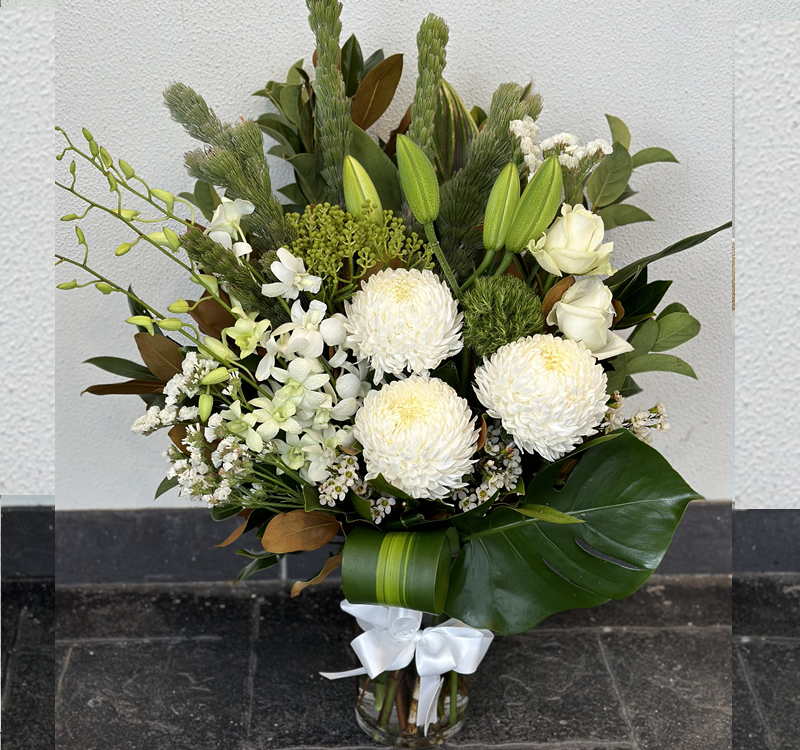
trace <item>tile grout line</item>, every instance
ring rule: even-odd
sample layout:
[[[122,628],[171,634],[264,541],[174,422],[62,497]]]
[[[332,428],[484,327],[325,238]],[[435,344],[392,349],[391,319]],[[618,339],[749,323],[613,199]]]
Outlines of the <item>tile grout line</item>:
[[[779,750],[773,735],[772,730],[763,711],[760,700],[752,683],[747,665],[741,653],[740,649],[736,648],[736,656],[740,666],[748,691],[752,698],[756,714],[765,731],[768,750]]]
[[[604,664],[611,681],[613,690],[619,702],[622,716],[629,732],[632,750],[640,750],[639,744],[635,732],[628,710],[627,705],[624,700],[615,675],[611,667],[605,647],[602,641],[601,633],[597,633],[597,641]]]
[[[136,636],[126,637],[122,637],[55,639],[55,645],[62,647],[96,646],[109,645],[120,645],[128,643],[140,644],[153,643],[178,644],[185,643],[216,643],[224,640],[223,636]]]
[[[257,596],[253,601],[253,606],[251,628],[250,649],[248,665],[247,688],[247,703],[244,720],[244,724],[245,732],[243,750],[249,746],[250,732],[252,720],[257,664],[256,646],[260,633],[260,622],[261,604],[260,600]]]
[[[9,705],[9,700],[8,702],[11,681],[12,663],[16,651],[16,647],[19,641],[22,628],[22,620],[27,611],[27,607],[23,605],[20,610],[14,635],[11,645],[7,652],[8,656],[6,667],[6,672],[4,679],[5,684],[2,693],[2,705]]]
[[[62,688],[71,659],[73,651],[73,647],[71,645],[68,649],[65,660],[59,675],[56,687],[55,704],[55,710],[57,714],[60,707],[62,692]]]

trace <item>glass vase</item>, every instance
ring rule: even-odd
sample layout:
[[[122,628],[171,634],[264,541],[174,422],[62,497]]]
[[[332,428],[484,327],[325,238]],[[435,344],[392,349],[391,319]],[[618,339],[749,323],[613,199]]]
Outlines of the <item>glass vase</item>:
[[[358,677],[355,709],[357,721],[366,734],[374,740],[385,745],[406,748],[427,748],[442,744],[454,736],[464,724],[468,702],[468,676],[454,672],[446,673],[437,702],[431,715],[432,721],[425,735],[422,718],[418,714],[419,677],[413,661],[403,669],[383,673],[372,681],[367,675]]]

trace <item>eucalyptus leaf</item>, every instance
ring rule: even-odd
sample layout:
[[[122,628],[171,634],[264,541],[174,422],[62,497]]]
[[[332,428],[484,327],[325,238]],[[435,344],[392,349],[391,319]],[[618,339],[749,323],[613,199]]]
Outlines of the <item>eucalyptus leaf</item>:
[[[628,128],[622,120],[614,116],[606,114],[605,115],[609,125],[612,137],[612,141],[620,143],[626,150],[630,151],[630,144],[631,136]]]
[[[701,328],[700,322],[688,313],[680,312],[675,312],[657,318],[658,337],[650,350],[654,352],[663,352],[677,347],[698,335]]]
[[[630,205],[617,203],[613,203],[598,210],[597,214],[603,219],[604,227],[607,230],[620,226],[647,221],[653,221],[652,217],[640,208]]]
[[[677,159],[672,153],[665,149],[654,147],[641,150],[632,156],[632,164],[633,170],[647,164],[659,162],[669,162],[678,163]]]
[[[658,314],[657,319],[661,318],[674,313],[689,313],[686,307],[680,303],[675,302],[667,306]]]
[[[649,318],[638,326],[628,339],[628,341],[634,348],[634,354],[644,354],[649,353],[657,340],[659,327],[655,320]]]
[[[586,185],[587,196],[595,209],[611,204],[621,195],[627,186],[632,171],[630,155],[627,150],[622,144],[615,142],[613,146],[613,152],[605,157],[593,171]]]

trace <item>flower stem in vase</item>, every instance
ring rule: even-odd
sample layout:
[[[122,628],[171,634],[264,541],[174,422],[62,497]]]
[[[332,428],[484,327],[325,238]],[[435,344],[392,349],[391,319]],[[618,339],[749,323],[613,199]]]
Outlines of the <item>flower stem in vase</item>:
[[[396,704],[398,720],[400,731],[404,734],[408,733],[408,713],[409,709],[408,698],[408,688],[406,684],[406,680],[401,678],[398,682],[398,689],[396,695]]]
[[[420,685],[420,677],[416,676],[414,687],[408,714],[408,719],[407,734],[415,734],[417,726],[417,719]]]
[[[386,728],[389,722],[395,702],[399,681],[401,677],[401,669],[391,673],[386,681],[384,697],[378,720],[378,725],[382,728]]]
[[[457,707],[458,685],[458,675],[455,671],[451,671],[449,680],[450,682],[450,698],[449,721],[449,726],[454,726],[457,721]]]

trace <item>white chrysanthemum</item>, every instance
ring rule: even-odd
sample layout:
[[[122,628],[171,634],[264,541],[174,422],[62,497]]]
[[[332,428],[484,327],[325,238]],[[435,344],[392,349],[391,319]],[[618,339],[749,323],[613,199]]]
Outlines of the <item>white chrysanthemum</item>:
[[[387,372],[398,376],[407,368],[415,374],[435,369],[444,359],[457,353],[462,349],[461,331],[463,316],[446,285],[430,270],[385,269],[373,275],[346,305],[348,346],[352,347],[357,359],[369,358],[377,383]]]
[[[366,479],[372,479],[382,474],[387,481],[415,498],[442,498],[465,486],[461,476],[471,473],[479,431],[475,429],[475,420],[465,399],[460,398],[455,390],[441,380],[423,375],[413,375],[407,379],[394,382],[368,394],[361,409],[356,413],[354,435],[363,447],[363,456],[367,467]]]
[[[567,453],[585,436],[591,435],[606,415],[606,375],[589,350],[581,343],[544,334],[523,338],[502,347],[475,371],[476,393],[492,417],[501,419],[503,426],[526,452],[535,452],[552,462]]]

